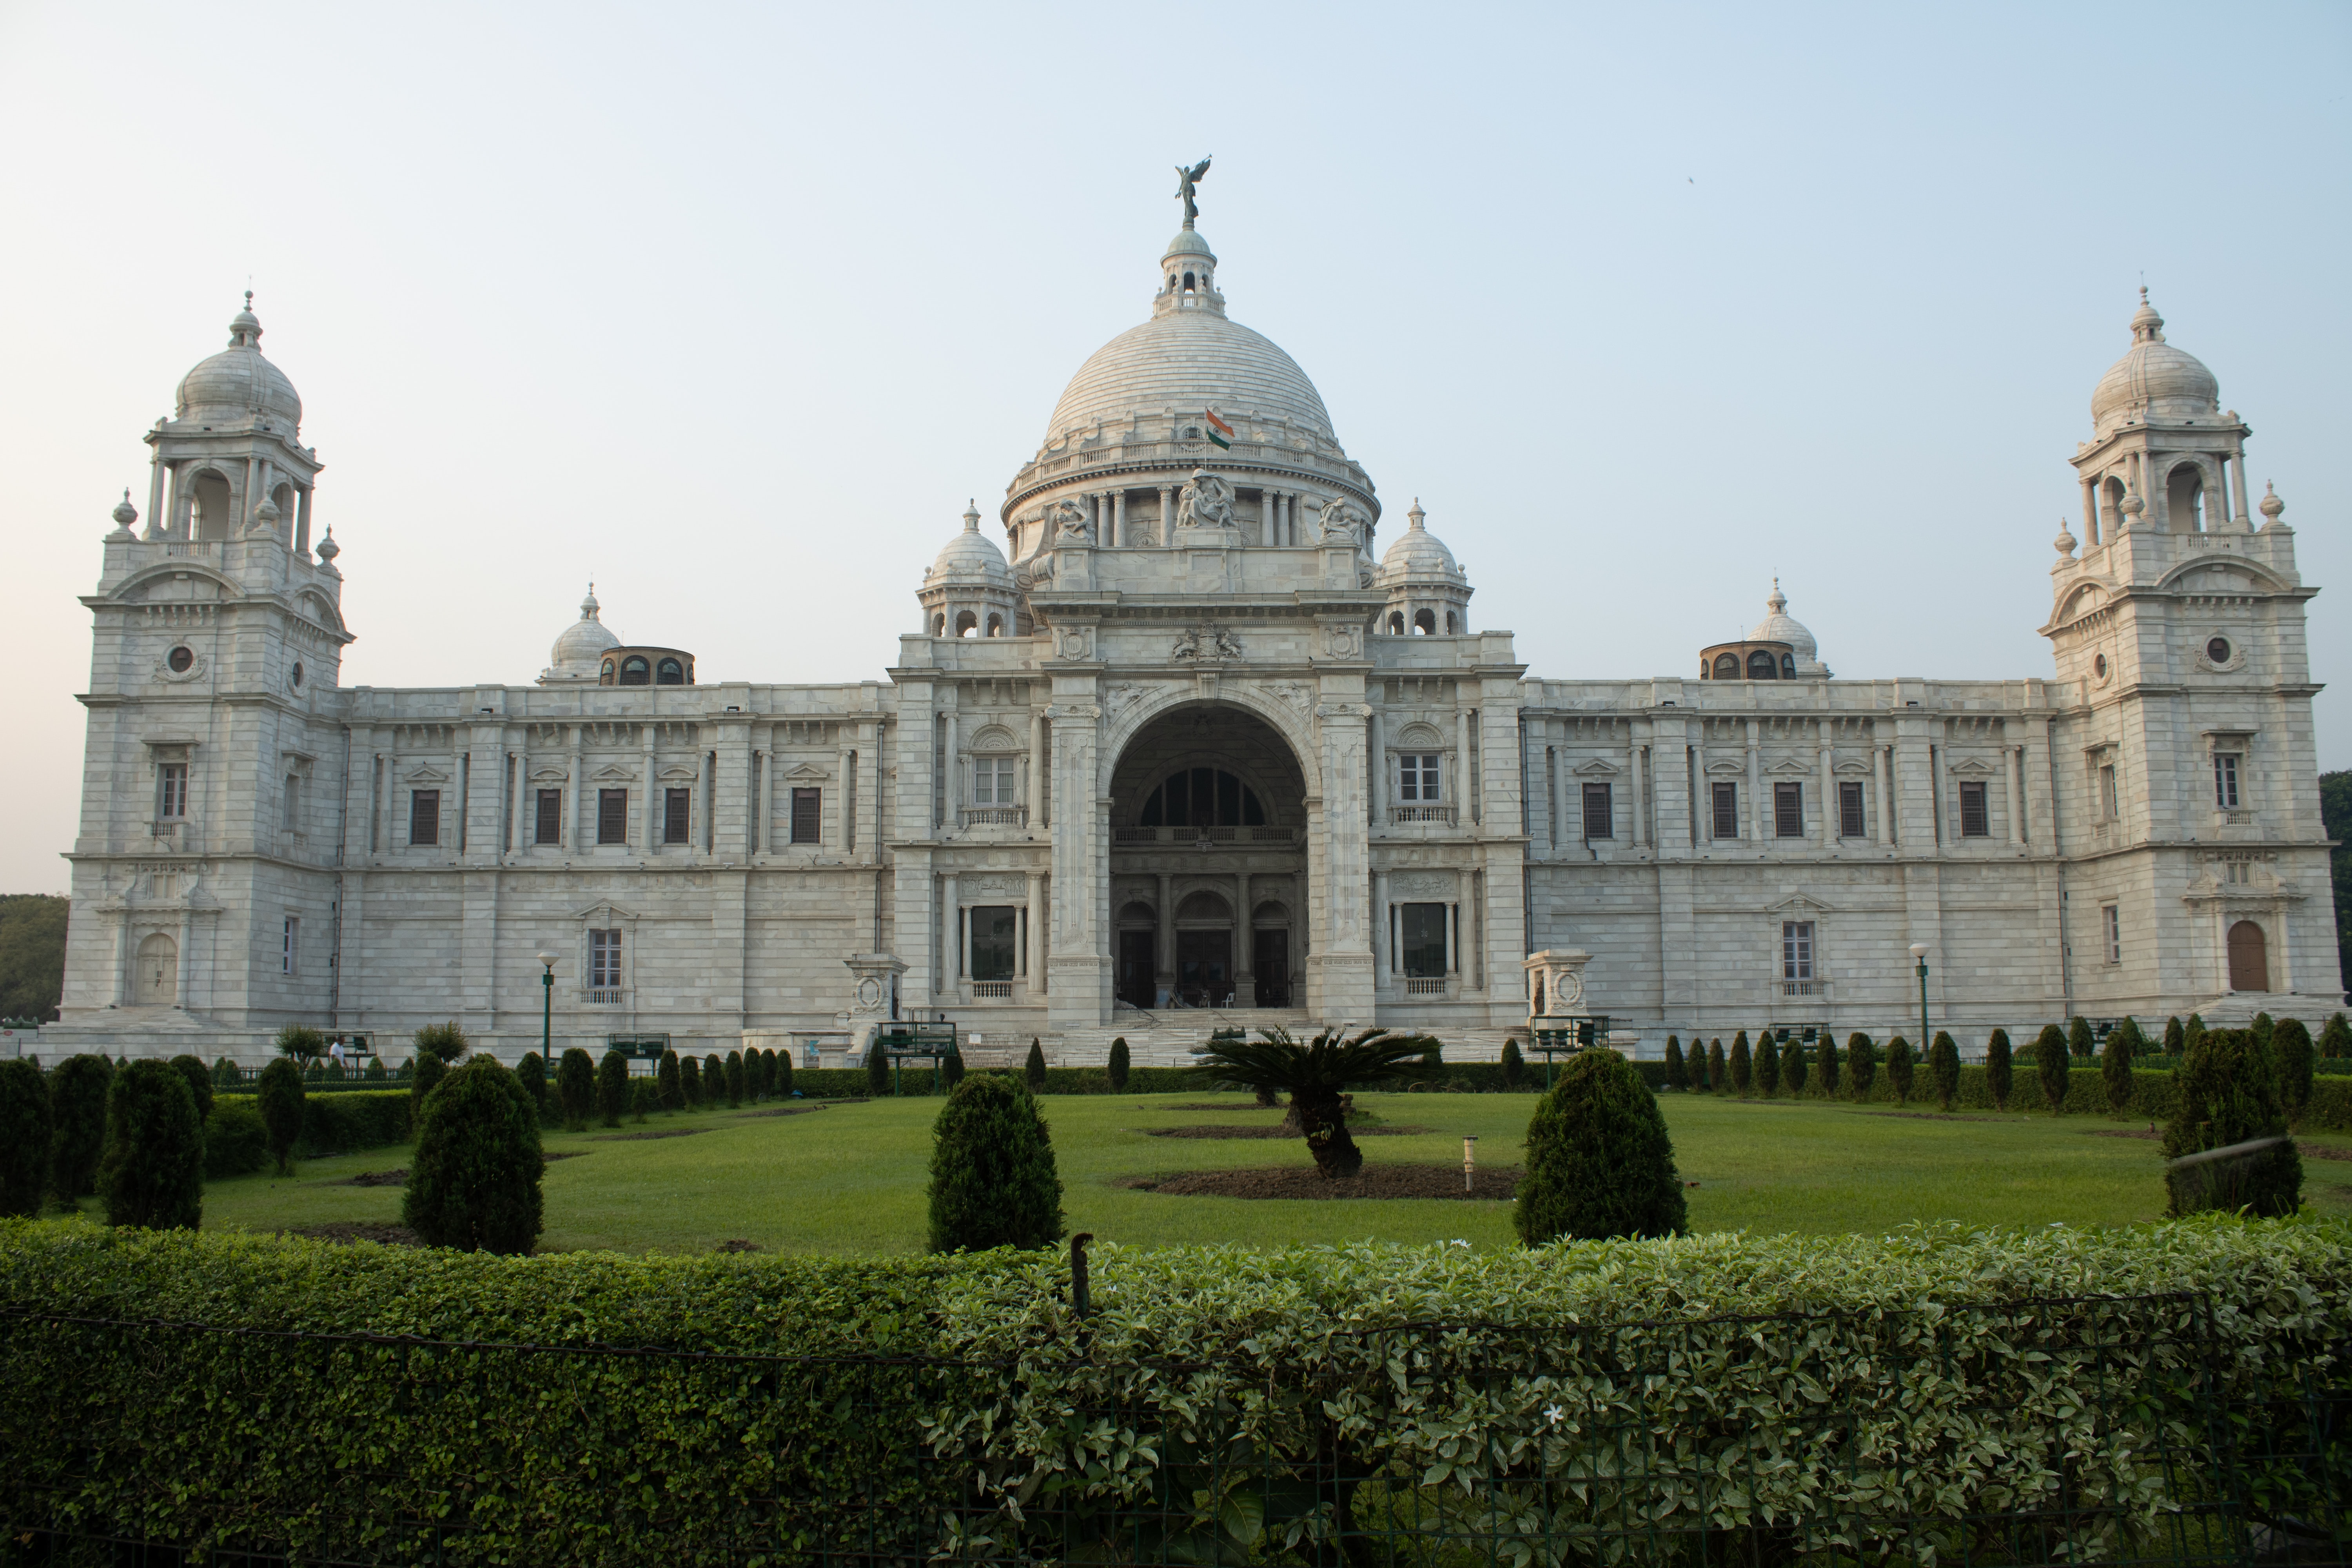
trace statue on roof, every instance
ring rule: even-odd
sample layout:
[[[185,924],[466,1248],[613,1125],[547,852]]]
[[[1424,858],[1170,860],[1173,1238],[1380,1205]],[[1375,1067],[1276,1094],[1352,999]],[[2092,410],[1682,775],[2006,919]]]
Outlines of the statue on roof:
[[[1197,216],[1195,191],[1198,183],[1204,178],[1210,168],[1212,160],[1205,158],[1188,170],[1181,164],[1175,166],[1179,178],[1179,187],[1175,195],[1184,205],[1184,226],[1192,227]]]
[[[1223,478],[1197,468],[1179,493],[1176,520],[1178,528],[1228,527],[1235,525],[1234,488]]]

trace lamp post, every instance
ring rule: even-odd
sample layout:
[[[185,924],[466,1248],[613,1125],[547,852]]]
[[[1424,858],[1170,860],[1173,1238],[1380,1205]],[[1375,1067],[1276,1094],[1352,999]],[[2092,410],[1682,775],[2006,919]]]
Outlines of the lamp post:
[[[551,1054],[552,968],[560,955],[551,952],[542,951],[535,955],[543,967],[542,1034],[541,1059],[546,1062]]]
[[[1925,960],[1928,950],[1927,944],[1915,942],[1909,946],[1909,952],[1916,962],[1919,985],[1921,1021],[1919,1051],[1923,1057],[1928,1047],[1928,1017],[1927,987],[1928,967]]]

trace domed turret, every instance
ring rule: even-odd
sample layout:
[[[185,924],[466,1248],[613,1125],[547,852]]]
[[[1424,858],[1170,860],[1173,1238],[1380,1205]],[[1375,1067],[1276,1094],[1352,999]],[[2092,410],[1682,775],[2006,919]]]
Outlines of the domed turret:
[[[1800,674],[1820,674],[1816,640],[1810,630],[1786,614],[1788,602],[1775,576],[1772,591],[1767,601],[1768,616],[1749,630],[1748,640],[1757,642],[1769,641],[1787,644],[1797,658]]]
[[[936,637],[1001,637],[1014,634],[1016,595],[1013,574],[1002,551],[979,531],[980,515],[974,503],[968,502],[963,529],[944,546],[927,573],[919,594],[929,635]]]
[[[1391,544],[1382,558],[1374,584],[1388,594],[1388,605],[1381,615],[1381,630],[1390,635],[1458,635],[1468,632],[1466,604],[1473,590],[1448,548],[1425,528],[1425,514],[1416,499],[1408,515],[1408,528]]]
[[[1700,653],[1700,679],[1713,680],[1759,680],[1832,678],[1832,672],[1819,660],[1816,641],[1808,628],[1787,615],[1787,602],[1776,577],[1767,605],[1769,614],[1739,642],[1707,646]]]
[[[231,321],[228,347],[199,363],[184,376],[175,393],[176,418],[225,423],[257,417],[268,423],[283,423],[289,432],[299,430],[302,411],[300,400],[288,376],[258,351],[262,327],[251,309],[251,292],[247,290],[245,306]]]
[[[2200,361],[2164,341],[2163,320],[2148,302],[2145,287],[2141,289],[2141,303],[2130,324],[2134,346],[2104,374],[2093,395],[2092,411],[2097,434],[2103,436],[2121,425],[2131,422],[2210,420],[2220,414],[2217,379]]]
[[[620,645],[622,641],[599,620],[600,605],[594,595],[592,583],[581,604],[579,619],[565,627],[554,641],[551,653],[551,665],[539,678],[540,684],[593,683],[599,679],[601,656]]]

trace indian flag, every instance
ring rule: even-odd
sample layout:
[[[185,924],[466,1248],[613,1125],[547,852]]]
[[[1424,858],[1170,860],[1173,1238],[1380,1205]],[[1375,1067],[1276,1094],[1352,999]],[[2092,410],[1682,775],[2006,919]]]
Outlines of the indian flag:
[[[1234,430],[1213,407],[1203,411],[1210,428],[1208,439],[1221,449],[1230,449]]]

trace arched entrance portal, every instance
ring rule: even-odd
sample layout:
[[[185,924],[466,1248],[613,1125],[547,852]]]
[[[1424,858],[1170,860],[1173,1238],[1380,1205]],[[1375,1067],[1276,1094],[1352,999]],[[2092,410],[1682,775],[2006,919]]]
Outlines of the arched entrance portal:
[[[178,960],[177,943],[170,934],[153,931],[142,939],[136,952],[132,988],[133,1005],[169,1006],[175,1005]]]
[[[2227,951],[2230,989],[2233,991],[2265,992],[2270,991],[2265,933],[2260,925],[2251,921],[2238,921],[2227,931]]]
[[[1304,999],[1293,979],[1303,968],[1309,933],[1290,911],[1305,908],[1305,774],[1289,746],[1266,721],[1238,707],[1205,701],[1176,709],[1147,723],[1124,750],[1112,777],[1111,907],[1117,910],[1114,990],[1118,1002],[1147,1009],[1218,1006],[1286,1007]]]

